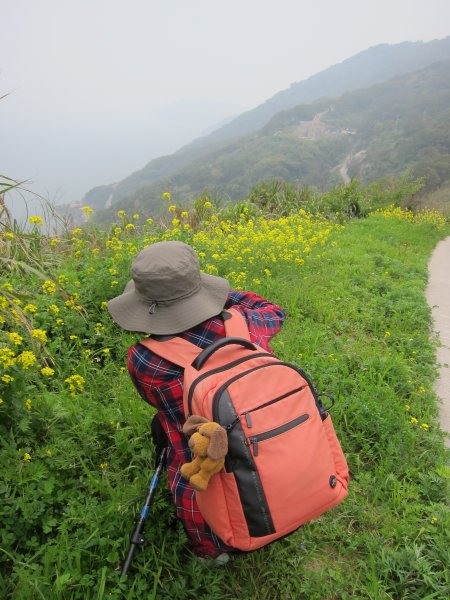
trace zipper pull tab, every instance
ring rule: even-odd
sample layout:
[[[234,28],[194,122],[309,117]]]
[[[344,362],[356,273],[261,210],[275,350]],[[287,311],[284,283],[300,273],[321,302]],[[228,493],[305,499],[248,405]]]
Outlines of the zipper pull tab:
[[[225,426],[225,429],[228,431],[232,429],[240,420],[240,418],[239,416],[235,418],[234,421],[233,421]]]
[[[249,412],[245,412],[244,414],[246,422],[247,427],[250,428],[252,427],[252,423],[251,418]]]
[[[253,454],[255,457],[258,456],[258,440],[256,437],[252,437],[249,441],[253,446]]]

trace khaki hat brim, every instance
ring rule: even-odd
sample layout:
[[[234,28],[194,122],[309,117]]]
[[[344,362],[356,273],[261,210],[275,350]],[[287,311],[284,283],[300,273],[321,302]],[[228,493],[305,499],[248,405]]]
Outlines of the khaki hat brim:
[[[150,305],[142,302],[136,294],[133,280],[129,281],[123,293],[108,302],[107,307],[112,318],[120,327],[128,331],[164,335],[180,333],[220,313],[224,306],[230,289],[229,282],[223,278],[201,273],[201,286],[198,292],[187,298],[166,305],[162,304],[157,305],[153,314],[149,313]]]

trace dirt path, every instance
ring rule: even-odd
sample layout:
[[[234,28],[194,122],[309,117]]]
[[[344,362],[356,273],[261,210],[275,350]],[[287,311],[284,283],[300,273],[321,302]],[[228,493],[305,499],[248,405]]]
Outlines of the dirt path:
[[[346,157],[340,167],[339,172],[345,184],[349,184],[351,182],[351,178],[348,174],[348,165],[351,159],[352,159],[352,155],[351,153],[346,156]]]
[[[436,386],[436,391],[442,400],[440,414],[441,428],[447,432],[446,446],[450,448],[450,236],[437,244],[429,264],[429,281],[426,292],[427,299],[432,311],[435,332],[439,337],[441,345],[437,350],[437,358],[439,365],[439,379]]]

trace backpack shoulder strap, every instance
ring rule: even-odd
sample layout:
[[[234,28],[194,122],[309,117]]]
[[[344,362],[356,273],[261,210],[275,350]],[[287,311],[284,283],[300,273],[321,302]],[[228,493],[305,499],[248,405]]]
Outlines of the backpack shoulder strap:
[[[246,319],[240,312],[235,309],[231,308],[223,311],[222,313],[222,317],[224,320],[225,332],[227,337],[239,337],[250,341],[250,335]]]
[[[185,369],[190,365],[201,352],[201,348],[190,342],[179,337],[175,337],[163,341],[154,339],[150,337],[139,341],[139,343],[152,351],[159,356]]]
[[[194,344],[179,337],[175,336],[164,340],[157,340],[151,337],[140,340],[139,343],[147,348],[159,356],[185,369],[193,362],[202,351],[202,349]],[[238,311],[232,308],[222,312],[222,316],[224,320],[225,331],[226,337],[239,337],[250,341],[250,335],[245,317]]]

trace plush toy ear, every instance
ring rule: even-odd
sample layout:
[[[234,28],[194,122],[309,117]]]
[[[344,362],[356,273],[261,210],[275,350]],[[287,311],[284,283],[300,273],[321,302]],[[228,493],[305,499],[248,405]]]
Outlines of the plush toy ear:
[[[228,441],[227,434],[224,428],[218,425],[218,426],[210,435],[209,433],[210,440],[207,451],[207,456],[213,460],[217,460],[221,459],[225,457],[228,451]]]
[[[199,426],[205,423],[210,422],[205,418],[198,415],[193,415],[188,418],[183,426],[182,430],[185,436],[189,438],[191,435],[197,431]]]

